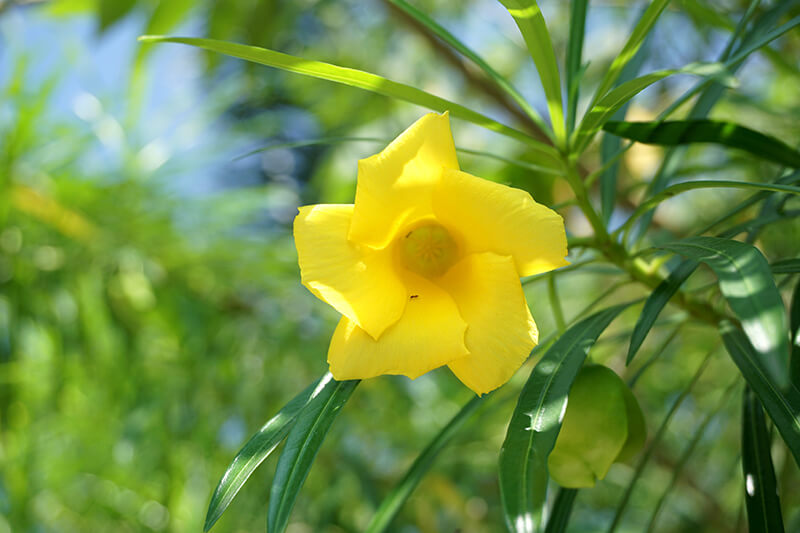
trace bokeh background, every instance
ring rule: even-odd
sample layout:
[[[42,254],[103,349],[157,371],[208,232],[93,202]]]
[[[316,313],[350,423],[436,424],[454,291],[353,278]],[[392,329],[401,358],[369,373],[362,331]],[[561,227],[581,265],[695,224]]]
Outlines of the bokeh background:
[[[471,106],[499,120],[526,126],[524,116],[473,69],[402,12],[381,0],[72,0],[0,2],[0,532],[200,532],[212,489],[241,444],[291,397],[324,372],[327,345],[338,315],[301,287],[290,227],[298,204],[353,201],[357,160],[374,153],[426,111],[408,104],[177,45],[139,45],[138,35],[163,33],[228,39],[374,72]],[[699,326],[673,327],[681,313],[670,308],[648,339],[638,363],[626,370],[627,335],[639,310],[625,313],[590,356],[632,379],[652,432],[708,355],[708,366],[683,401],[634,495],[621,530],[639,532],[678,464],[681,470],[657,523],[657,531],[744,531],[739,455],[739,394],[741,382],[715,336]],[[298,500],[289,530],[293,533],[361,531],[384,496],[424,446],[472,394],[444,368],[415,380],[384,376],[361,384],[333,427]],[[392,529],[402,532],[503,532],[496,475],[497,456],[515,399],[531,368],[530,362],[469,421],[405,506]],[[738,74],[739,87],[726,93],[711,116],[742,123],[796,145],[800,137],[800,35],[794,31],[750,59]],[[414,3],[483,55],[499,71],[509,76],[538,109],[545,110],[538,78],[510,15],[495,1],[438,2],[420,0]],[[715,59],[749,2],[676,0],[662,17],[641,58],[641,72]],[[462,168],[477,175],[529,189],[540,202],[555,206],[569,199],[569,189],[557,178],[503,163],[497,156],[535,163],[515,143],[454,120],[456,145],[485,153],[460,155]],[[640,14],[643,2],[600,0],[589,2],[582,105]],[[616,283],[625,277],[612,267],[590,266],[559,276],[556,284],[568,319],[613,286],[612,302],[646,295],[641,287]],[[663,205],[652,224],[655,231],[681,235],[712,219],[742,195],[738,191],[696,192]],[[685,178],[767,179],[775,169],[736,152],[693,147],[677,172]],[[257,471],[213,531],[226,532],[264,531],[273,457]],[[572,526],[576,532],[603,530],[632,471],[631,465],[616,465],[596,490],[580,492]],[[622,158],[619,221],[660,162],[661,149],[637,145]],[[775,439],[775,458],[788,525],[800,531],[800,479],[779,439]],[[642,93],[628,111],[628,119],[651,119],[694,82],[677,76]],[[772,260],[800,253],[800,226],[796,219],[765,229],[757,243]],[[568,1],[540,1],[561,59],[568,34]],[[543,334],[555,329],[545,282],[526,283],[529,304]],[[572,236],[590,231],[579,213],[567,204],[560,208]],[[713,277],[700,271],[690,285],[700,292]],[[681,454],[695,436],[699,444],[684,466]],[[596,168],[596,148],[585,163]]]

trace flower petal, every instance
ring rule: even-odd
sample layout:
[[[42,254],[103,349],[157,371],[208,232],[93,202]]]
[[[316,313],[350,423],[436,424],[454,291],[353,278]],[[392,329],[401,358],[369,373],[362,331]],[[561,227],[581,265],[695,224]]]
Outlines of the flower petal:
[[[551,270],[569,264],[564,258],[567,253],[567,241],[562,217],[554,211],[538,203],[525,191],[488,181],[457,170],[445,170],[433,197],[433,206],[437,219],[458,231],[465,247],[464,253],[487,252],[513,256],[519,276],[528,276]]]
[[[328,353],[330,370],[336,380],[364,379],[384,374],[396,374],[408,376],[413,379],[435,368],[467,355],[464,339],[464,333],[467,326],[450,296],[431,282],[415,276],[409,287],[409,298],[404,312],[400,320],[389,328],[376,341],[344,316],[335,330]]]
[[[302,206],[294,222],[294,234],[303,284],[314,294],[351,320],[371,336],[377,338],[402,315],[407,295],[405,285],[397,275],[392,264],[391,250],[376,250],[351,243],[346,239],[353,211],[353,205],[321,205]]]
[[[429,113],[418,120],[378,154],[359,161],[354,213],[348,236],[350,240],[377,248],[384,248],[390,242],[400,227],[409,222],[432,214],[431,205],[432,188],[439,182],[442,168],[459,169],[447,112],[443,115]]]
[[[470,356],[450,362],[449,367],[460,380],[478,395],[494,390],[505,383],[522,364],[538,341],[538,331],[529,311],[513,259],[508,256],[501,256],[491,253],[479,253],[465,257],[445,274],[440,283],[454,299],[462,316],[468,325],[465,340]]]

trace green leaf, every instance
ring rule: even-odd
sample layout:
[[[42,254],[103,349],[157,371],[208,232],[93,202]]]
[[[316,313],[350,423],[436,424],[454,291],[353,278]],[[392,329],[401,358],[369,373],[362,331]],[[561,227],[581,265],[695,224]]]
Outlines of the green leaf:
[[[699,92],[699,96],[688,114],[689,119],[700,119],[705,118],[724,93],[725,89],[722,84],[709,80],[704,80],[688,91],[678,99],[659,115],[660,120],[668,116]],[[780,2],[763,13],[747,30],[742,37],[740,46],[735,52],[740,52],[762,37],[774,23],[779,20],[790,6],[791,2]],[[666,151],[662,163],[647,187],[646,197],[659,192],[668,185],[681,161],[685,150],[681,148],[673,148]],[[741,32],[745,31],[750,14],[754,11],[758,4],[758,0],[752,0],[745,15],[736,28],[719,58],[719,62],[725,62],[730,72],[734,74],[743,65],[744,57],[734,62],[728,61]],[[653,212],[648,212],[640,221],[637,226],[637,239],[645,234],[642,230],[648,226],[653,216]]]
[[[621,145],[621,139],[613,135],[605,134],[602,138],[600,147],[603,169],[600,176],[601,214],[603,221],[608,225],[613,212],[617,197],[617,179],[620,165],[619,160]],[[632,60],[623,69],[618,81],[624,83],[634,79],[638,74],[648,55],[651,39],[647,38],[643,43]],[[610,118],[616,120],[624,120],[630,100],[619,107]]]
[[[561,488],[558,492],[553,506],[551,514],[546,526],[545,533],[565,533],[578,491],[577,489],[567,489]]]
[[[618,55],[614,60],[602,80],[589,107],[590,109],[594,108],[597,101],[607,93],[614,85],[625,66],[635,55],[652,28],[659,16],[669,3],[669,0],[654,0],[650,4],[641,17],[634,28],[628,40]]]
[[[557,149],[534,139],[527,134],[495,121],[466,107],[431,94],[411,86],[396,82],[371,73],[298,57],[263,48],[210,39],[156,36],[148,35],[139,37],[140,41],[148,43],[161,42],[181,43],[225,54],[230,56],[300,74],[355,87],[441,112],[449,111],[454,117],[468,121],[526,144],[540,156],[557,167],[561,164]]]
[[[628,461],[637,455],[642,449],[645,443],[647,434],[647,427],[643,412],[639,403],[628,386],[620,380],[625,406],[628,429],[627,437],[623,447],[616,459],[615,462],[624,462]]]
[[[618,526],[627,507],[636,485],[655,450],[660,443],[673,417],[680,406],[699,380],[708,365],[708,364],[715,350],[711,350],[706,356],[696,371],[690,383],[683,389],[678,397],[672,404],[649,444],[642,454],[637,462],[633,473],[618,504],[612,521],[608,529],[608,533],[613,533]]]
[[[731,357],[750,387],[758,397],[794,457],[796,463],[800,466],[800,391],[793,385],[788,386],[785,390],[778,389],[768,377],[761,366],[758,354],[742,331],[731,322],[725,320],[720,327],[723,340],[727,350]]]
[[[582,56],[588,0],[570,0],[570,17],[569,38],[567,46],[566,73],[567,97],[567,132],[569,133],[574,129],[577,111],[577,104],[579,96],[579,81],[582,69]]]
[[[697,428],[689,443],[684,450],[680,458],[672,469],[672,475],[669,483],[664,490],[656,505],[652,507],[651,517],[645,531],[651,532],[656,530],[655,525],[660,512],[677,482],[683,473],[685,467],[704,435],[711,422],[725,406],[730,394],[738,384],[739,380],[737,380],[729,387],[721,397],[716,407],[711,411],[706,414],[702,422]]]
[[[533,59],[540,77],[547,101],[553,131],[557,140],[563,143],[566,139],[566,133],[564,119],[560,76],[554,49],[546,23],[536,0],[500,0],[514,19],[524,39],[530,54]]]
[[[582,320],[567,330],[544,355],[534,368],[520,395],[515,409],[512,415],[499,458],[499,479],[504,516],[509,530],[514,533],[542,531],[548,478],[547,469],[547,458],[556,441],[567,400],[568,392],[592,345],[614,318],[631,304],[626,303],[600,311]]]
[[[790,361],[790,374],[792,382],[795,386],[800,388],[800,280],[798,280],[795,286],[791,302],[790,313],[790,338],[792,343]]]
[[[667,303],[699,265],[697,261],[688,259],[683,261],[670,273],[668,277],[657,286],[646,300],[641,313],[636,323],[632,334],[626,359],[626,365],[630,365],[649,332],[655,323],[661,311]]]
[[[475,397],[465,404],[461,409],[436,436],[419,455],[401,480],[382,501],[379,507],[366,529],[366,533],[379,533],[387,530],[394,518],[422,478],[432,465],[435,459],[441,451],[452,439],[465,422],[475,411],[492,393],[479,397]]]
[[[693,74],[714,77],[724,76],[728,85],[733,83],[725,68],[719,64],[714,63],[710,64],[692,64],[680,69],[665,70],[651,73],[623,83],[609,92],[597,101],[583,119],[573,136],[571,143],[574,152],[579,154],[584,151],[600,128],[622,137],[631,138],[603,125],[606,124],[639,124],[627,122],[608,122],[611,117],[623,106],[635,96],[654,83],[676,74]]]
[[[204,531],[208,531],[222,515],[247,480],[254,471],[271,453],[286,436],[294,423],[299,412],[303,409],[320,381],[328,378],[324,377],[310,385],[288,403],[254,435],[250,439],[238,453],[222,477],[215,490],[210,502],[205,520]]]
[[[623,240],[626,241],[635,221],[647,214],[660,203],[681,193],[699,189],[721,188],[749,189],[773,192],[779,192],[800,195],[800,187],[775,183],[771,184],[721,180],[699,180],[679,183],[669,186],[639,205],[620,229],[624,232]]]
[[[771,270],[774,274],[787,274],[796,273],[800,272],[800,258],[793,258],[789,259],[773,262],[770,266]]]
[[[289,517],[295,501],[326,435],[342,406],[346,403],[359,381],[354,380],[338,382],[328,373],[319,383],[308,402],[300,413],[287,438],[285,446],[279,458],[271,490],[268,511],[268,532],[273,533],[283,533],[288,523]]]
[[[604,130],[613,134],[642,143],[672,146],[696,143],[711,143],[743,150],[763,159],[794,168],[800,167],[800,153],[777,139],[731,122],[697,119],[680,121],[650,122],[608,122],[603,126]]]
[[[771,275],[767,261],[758,249],[749,244],[715,237],[700,236],[658,246],[704,263],[713,269],[719,280],[720,289],[734,312],[741,321],[744,331],[757,351],[759,364],[778,387],[785,387],[789,382],[787,374],[789,361],[788,344],[788,326],[786,322],[786,314],[781,297]]]
[[[584,365],[581,369],[569,390],[567,406],[556,442],[548,458],[548,471],[552,479],[564,488],[589,488],[604,478],[624,447],[628,438],[627,403],[624,395],[625,383],[610,369],[600,365]]]
[[[776,479],[770,452],[771,442],[761,404],[753,392],[748,388],[744,391],[742,422],[742,465],[745,483],[744,489],[749,531],[769,533],[783,533],[784,529]]]
[[[105,31],[115,23],[125,17],[136,4],[136,0],[99,0],[97,8],[98,10],[99,30],[101,33]]]
[[[549,135],[551,130],[545,123],[540,115],[508,80],[492,68],[486,61],[447,30],[423,12],[403,0],[386,0],[391,3],[422,24],[446,43],[470,60],[483,71],[495,85],[508,94],[537,125],[544,132]]]

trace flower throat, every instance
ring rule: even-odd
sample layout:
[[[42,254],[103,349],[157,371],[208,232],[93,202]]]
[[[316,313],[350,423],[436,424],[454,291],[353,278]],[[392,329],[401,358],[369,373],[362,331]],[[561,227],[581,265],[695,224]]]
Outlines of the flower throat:
[[[456,262],[458,249],[456,243],[446,229],[437,223],[429,223],[416,228],[408,232],[399,239],[399,248],[401,260],[404,266],[409,270],[425,277],[430,278],[441,276]]]

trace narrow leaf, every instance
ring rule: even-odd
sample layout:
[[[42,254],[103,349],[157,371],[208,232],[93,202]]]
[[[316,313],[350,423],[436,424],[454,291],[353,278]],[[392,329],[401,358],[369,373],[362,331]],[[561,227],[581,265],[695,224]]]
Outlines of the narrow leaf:
[[[273,533],[283,533],[288,523],[289,517],[295,501],[326,435],[342,406],[346,403],[359,381],[336,381],[328,373],[318,384],[288,435],[286,444],[279,458],[271,490],[268,511],[268,532]]]
[[[792,342],[790,363],[790,375],[792,383],[800,389],[800,280],[798,280],[795,286],[791,302],[790,313],[790,337]]]
[[[316,380],[287,404],[254,435],[250,439],[237,454],[218,484],[211,499],[205,520],[204,531],[208,531],[222,515],[246,481],[255,470],[271,453],[286,436],[293,425],[298,414],[306,404],[311,396],[320,380]],[[324,376],[321,380],[328,379]]]
[[[784,529],[775,474],[770,452],[771,442],[761,404],[755,394],[748,387],[744,393],[742,421],[742,465],[745,483],[745,499],[749,529],[752,532],[783,533]]]
[[[225,54],[230,56],[296,73],[355,87],[375,93],[405,101],[440,112],[449,111],[454,117],[459,118],[525,143],[544,158],[558,166],[559,156],[557,150],[532,138],[528,134],[499,123],[466,107],[431,94],[411,86],[396,82],[371,73],[298,57],[263,48],[210,39],[155,36],[139,36],[141,42],[169,42],[185,44]]]
[[[785,390],[778,389],[768,377],[760,365],[759,356],[742,331],[730,322],[724,321],[720,328],[725,346],[731,357],[750,387],[755,393],[794,457],[796,463],[800,466],[800,391],[793,385],[788,386]]]
[[[601,214],[603,220],[607,225],[611,218],[617,198],[617,179],[620,165],[619,160],[621,145],[621,139],[616,136],[607,134],[602,137],[600,148],[602,160],[602,170],[600,178]],[[646,38],[634,57],[623,69],[618,81],[624,83],[634,79],[638,74],[648,55],[651,38]],[[617,109],[610,118],[614,120],[624,120],[630,100]]]
[[[483,71],[496,86],[508,94],[533,121],[545,132],[549,134],[549,129],[539,114],[510,82],[495,70],[481,57],[451,33],[427,15],[404,0],[387,0],[423,25],[454,49],[470,60]]]
[[[612,88],[620,75],[626,64],[633,58],[647,36],[660,15],[669,3],[669,0],[653,0],[643,14],[634,28],[628,40],[607,71],[596,92],[590,109],[594,107],[594,104]]]
[[[570,0],[570,17],[569,38],[567,46],[566,73],[567,97],[567,132],[569,133],[574,129],[577,110],[577,104],[579,97],[579,80],[582,68],[582,52],[584,40],[587,9],[588,0]]]
[[[626,303],[603,310],[584,319],[568,329],[550,348],[534,368],[519,397],[517,405],[512,415],[499,458],[499,481],[505,518],[509,530],[515,533],[541,531],[544,526],[543,520],[548,478],[547,469],[547,459],[556,441],[565,409],[569,390],[592,345],[614,318],[630,305]]]
[[[548,520],[545,533],[564,533],[569,522],[570,517],[578,491],[578,489],[569,489],[561,488],[557,494],[550,517]]]
[[[402,479],[383,500],[367,528],[365,533],[377,533],[386,531],[394,518],[422,478],[432,465],[435,459],[441,451],[452,439],[466,421],[475,411],[491,394],[480,397],[475,397],[465,404],[462,408],[436,436],[416,459]]]
[[[800,272],[800,258],[793,258],[774,262],[770,266],[773,273],[778,274],[787,274],[796,273]]]
[[[514,19],[524,39],[530,54],[533,59],[540,77],[547,101],[552,126],[556,139],[563,142],[566,138],[564,119],[560,77],[554,49],[546,23],[536,0],[499,0],[507,9]]]
[[[656,321],[661,311],[667,303],[699,265],[697,261],[689,259],[683,261],[671,272],[667,278],[658,285],[646,300],[641,313],[634,327],[630,342],[626,362],[626,366],[630,364]]]
[[[763,159],[794,168],[800,167],[800,153],[777,139],[731,122],[702,119],[655,122],[608,122],[603,126],[604,130],[613,134],[642,143],[670,146],[698,143],[711,143],[743,150]]]
[[[766,260],[758,249],[749,244],[715,237],[700,236],[658,246],[704,263],[713,269],[719,280],[720,289],[734,312],[741,321],[744,331],[757,351],[759,364],[773,382],[782,388],[788,385],[788,328],[784,306]]]
[[[692,64],[683,68],[659,71],[648,74],[623,83],[609,92],[601,98],[592,106],[576,131],[572,143],[575,153],[582,153],[601,127],[613,134],[627,138],[633,138],[627,135],[623,135],[603,125],[606,124],[640,124],[628,122],[607,122],[617,111],[635,96],[651,85],[667,77],[677,74],[692,74],[715,77],[726,76],[726,71],[721,64]],[[728,75],[725,79],[729,85],[734,83]]]

